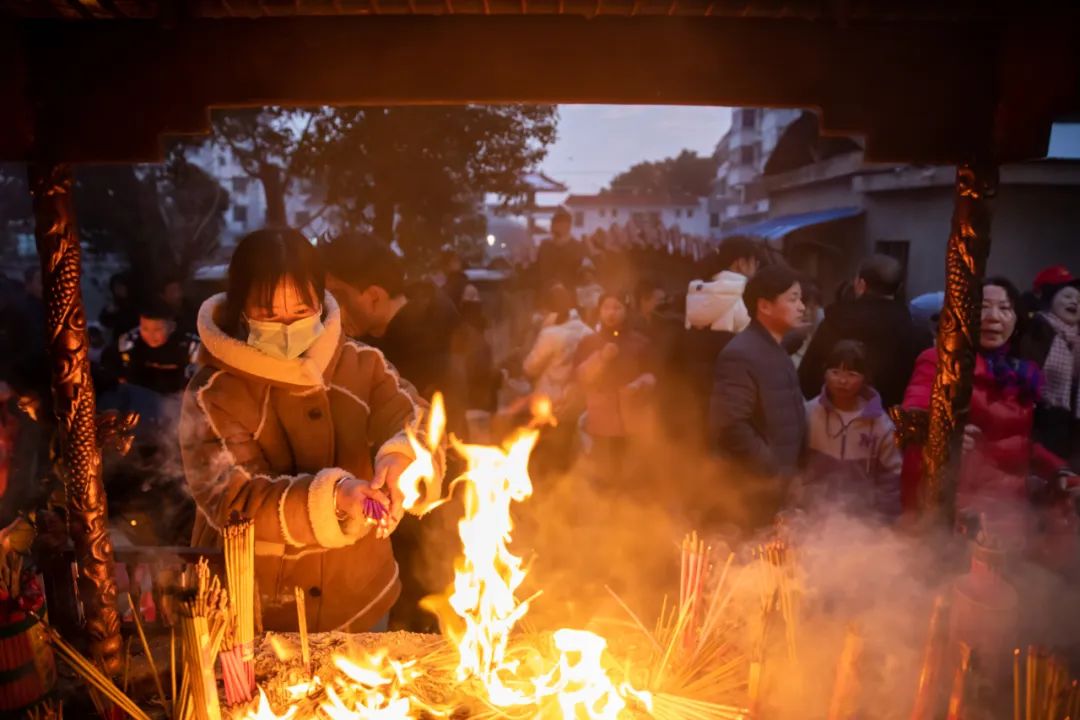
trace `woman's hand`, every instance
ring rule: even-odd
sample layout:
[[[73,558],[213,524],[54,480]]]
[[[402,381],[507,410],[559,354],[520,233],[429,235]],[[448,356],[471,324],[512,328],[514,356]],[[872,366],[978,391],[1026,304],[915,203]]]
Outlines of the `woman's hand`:
[[[404,515],[403,500],[404,496],[398,485],[401,474],[409,467],[413,460],[407,455],[395,452],[386,454],[378,458],[375,467],[375,475],[371,485],[375,489],[383,490],[390,496],[390,529],[387,535],[393,531]]]
[[[964,429],[962,449],[965,454],[974,450],[982,434],[981,429],[972,424],[967,424]]]
[[[377,537],[386,537],[392,532],[391,521],[396,528],[396,521],[388,514],[380,520],[371,520],[365,511],[365,501],[372,500],[387,508],[391,502],[384,492],[372,487],[371,483],[350,476],[342,479],[335,490],[336,509],[339,515],[343,529],[347,533],[359,523],[375,523]]]

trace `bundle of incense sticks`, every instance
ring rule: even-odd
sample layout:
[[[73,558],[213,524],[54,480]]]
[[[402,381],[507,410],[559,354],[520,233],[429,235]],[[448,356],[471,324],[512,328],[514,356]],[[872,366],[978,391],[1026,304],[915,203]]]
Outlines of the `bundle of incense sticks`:
[[[374,524],[378,524],[385,518],[388,513],[387,508],[376,499],[368,497],[363,500],[363,511],[366,518]]]
[[[681,548],[681,565],[680,608],[687,614],[682,637],[685,649],[689,650],[697,645],[702,608],[701,600],[706,577],[710,567],[712,547],[707,545],[700,539],[695,531],[685,536]]]
[[[794,592],[795,579],[794,552],[783,539],[775,539],[758,547],[755,553],[762,567],[761,580],[762,602],[764,612],[768,613],[774,606],[779,606],[785,625],[785,635],[789,660],[797,663],[797,607]]]
[[[225,631],[219,656],[226,699],[226,704],[231,707],[246,704],[252,700],[245,667],[240,648],[236,641],[235,626],[234,618],[230,615],[230,620]]]
[[[228,587],[234,611],[236,640],[242,659],[248,697],[254,697],[255,689],[254,658],[254,605],[256,592],[254,574],[254,524],[251,520],[234,515],[222,530]]]
[[[199,608],[196,602],[189,601],[181,604],[180,625],[182,634],[186,667],[185,680],[190,676],[190,681],[185,683],[190,693],[190,700],[187,706],[193,711],[196,720],[220,720],[220,702],[218,696],[211,649],[209,622],[204,610]],[[178,717],[182,720],[186,717],[186,712]]]
[[[98,667],[61,638],[56,630],[46,625],[39,617],[38,622],[42,625],[50,643],[58,654],[87,684],[90,689],[97,691],[121,710],[136,720],[150,720],[149,716],[130,698],[119,689]]]
[[[174,689],[173,695],[174,703],[172,716],[174,720],[188,720],[193,716],[198,720],[218,720],[220,714],[214,670],[214,666],[230,620],[228,593],[222,589],[219,578],[210,574],[209,564],[203,558],[182,577],[181,598],[177,605],[182,647],[181,655],[185,662],[185,672],[178,692]],[[206,705],[212,701],[212,709]],[[175,676],[172,681],[175,688]]]
[[[1026,659],[1026,674],[1021,669],[1021,649],[1014,650],[1014,720],[1061,720],[1068,718],[1075,720],[1080,717],[1080,684],[1071,678],[1066,662],[1061,658],[1039,647],[1029,646]]]

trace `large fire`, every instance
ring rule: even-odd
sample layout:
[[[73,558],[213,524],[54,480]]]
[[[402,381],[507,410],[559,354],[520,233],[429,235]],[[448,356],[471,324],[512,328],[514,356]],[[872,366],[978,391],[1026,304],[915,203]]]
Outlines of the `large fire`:
[[[426,605],[438,615],[445,634],[457,654],[456,680],[496,712],[528,717],[600,720],[616,720],[632,707],[647,711],[653,705],[650,693],[635,689],[607,654],[607,640],[589,631],[565,628],[553,632],[548,652],[537,655],[537,647],[515,648],[514,632],[534,598],[520,600],[516,594],[527,574],[523,561],[509,549],[513,528],[511,506],[529,499],[533,490],[528,471],[529,458],[539,436],[536,430],[520,431],[502,447],[470,445],[454,442],[452,447],[466,459],[467,470],[449,486],[463,495],[464,514],[458,525],[463,552],[456,564],[453,586],[445,597],[431,599]],[[436,707],[419,699],[409,688],[424,674],[415,661],[394,661],[383,651],[358,658],[336,656],[334,678],[316,678],[288,690],[296,703],[282,715],[275,715],[265,695],[261,693],[258,708],[247,713],[248,720],[300,720],[300,702],[323,689],[324,695],[315,713],[336,720],[403,720],[422,717],[450,717],[453,707]],[[423,441],[410,431],[410,440],[418,458],[401,478],[406,508],[420,515],[445,502],[435,472],[434,456],[446,424],[441,398],[436,398]]]

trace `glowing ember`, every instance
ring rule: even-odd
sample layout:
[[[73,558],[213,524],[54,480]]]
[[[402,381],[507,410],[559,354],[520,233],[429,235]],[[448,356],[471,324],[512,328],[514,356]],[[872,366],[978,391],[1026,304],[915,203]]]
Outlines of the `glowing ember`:
[[[545,425],[557,426],[558,422],[554,414],[554,409],[551,399],[546,395],[541,394],[533,396],[530,402],[530,412],[532,416],[531,427],[541,427]]]

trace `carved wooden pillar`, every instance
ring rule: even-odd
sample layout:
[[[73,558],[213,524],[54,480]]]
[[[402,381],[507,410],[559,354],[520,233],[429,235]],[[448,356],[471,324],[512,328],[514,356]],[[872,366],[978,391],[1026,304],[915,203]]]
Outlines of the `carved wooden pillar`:
[[[74,215],[72,191],[72,171],[70,165],[54,163],[31,164],[28,173],[33,202],[36,242],[41,263],[44,294],[47,304],[47,324],[52,383],[67,500],[68,525],[78,567],[78,584],[90,645],[90,658],[101,657],[110,673],[119,670],[120,630],[116,606],[117,592],[113,571],[113,549],[107,526],[107,510],[101,472],[101,456],[96,437],[96,403],[89,362],[85,312],[81,292],[81,253]]]
[[[922,512],[926,517],[936,516],[951,524],[954,520],[958,466],[952,459],[959,459],[962,434],[969,407],[981,316],[981,287],[990,247],[991,210],[988,203],[996,193],[998,177],[996,164],[988,163],[964,163],[957,168],[952,222],[947,248],[945,297],[937,339],[938,365],[931,396],[928,438],[923,448],[924,471],[919,497]]]

